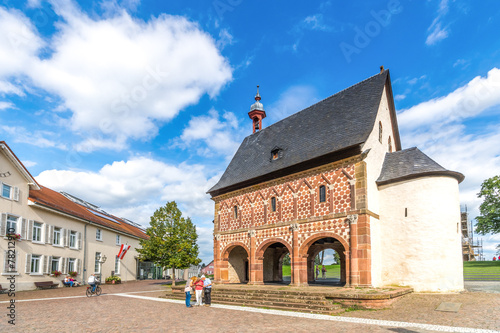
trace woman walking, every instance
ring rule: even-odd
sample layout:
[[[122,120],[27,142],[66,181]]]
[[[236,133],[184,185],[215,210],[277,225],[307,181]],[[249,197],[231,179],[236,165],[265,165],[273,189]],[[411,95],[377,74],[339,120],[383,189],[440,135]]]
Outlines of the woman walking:
[[[189,308],[193,306],[190,303],[191,299],[191,295],[192,289],[194,282],[196,279],[196,277],[193,277],[186,282],[186,286],[184,290],[186,295],[185,304],[186,302],[186,307],[188,307]]]

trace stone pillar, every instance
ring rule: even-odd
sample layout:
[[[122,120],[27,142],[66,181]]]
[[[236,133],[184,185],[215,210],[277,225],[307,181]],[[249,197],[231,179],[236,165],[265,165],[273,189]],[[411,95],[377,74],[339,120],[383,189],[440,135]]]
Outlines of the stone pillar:
[[[350,226],[349,231],[350,229],[350,275],[350,280],[349,282],[350,286],[358,286],[360,282],[359,270],[358,265],[358,244],[357,229],[357,225],[358,215],[348,215],[347,220]]]
[[[291,266],[291,280],[292,278],[291,284],[297,286],[303,285],[307,285],[307,261],[302,258],[299,253],[299,224],[295,223],[290,226],[290,228],[293,234],[293,239],[291,261],[292,265]]]
[[[358,243],[358,259],[359,281],[359,286],[371,286],[371,248],[370,225],[370,217],[366,214],[361,214],[358,219],[357,233]]]
[[[221,263],[220,242],[221,236],[220,234],[216,234],[215,236],[214,234],[214,282],[216,283],[220,283],[222,282],[221,275]]]
[[[263,284],[263,273],[262,260],[259,261],[256,257],[256,230],[249,230],[248,235],[250,239],[250,247],[249,270],[249,280],[248,284]]]

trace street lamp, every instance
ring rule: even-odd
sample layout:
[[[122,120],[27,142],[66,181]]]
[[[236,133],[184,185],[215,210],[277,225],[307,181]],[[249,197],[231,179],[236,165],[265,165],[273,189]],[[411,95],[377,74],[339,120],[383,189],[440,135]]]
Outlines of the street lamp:
[[[99,270],[100,274],[99,275],[99,281],[101,284],[102,280],[102,263],[103,265],[106,261],[107,257],[104,255],[100,255],[99,258],[98,263],[99,261],[99,267],[100,265]]]

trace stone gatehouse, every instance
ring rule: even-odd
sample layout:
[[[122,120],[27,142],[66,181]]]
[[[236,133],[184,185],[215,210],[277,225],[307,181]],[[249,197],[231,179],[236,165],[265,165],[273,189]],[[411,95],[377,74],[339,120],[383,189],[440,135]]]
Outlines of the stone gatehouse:
[[[401,146],[389,72],[382,69],[378,74],[266,128],[262,128],[262,120],[267,117],[258,92],[249,114],[252,121],[253,134],[245,138],[220,180],[209,192],[215,202],[214,235],[214,273],[216,282],[261,284],[267,281],[282,281],[282,258],[289,253],[291,260],[291,285],[305,285],[314,279],[314,259],[321,250],[334,249],[341,257],[341,281],[352,286],[380,286],[390,284],[408,285],[418,290],[459,290],[463,288],[460,235],[454,225],[460,221],[458,183],[464,179],[462,174],[445,169],[416,148],[401,150]],[[432,272],[424,272],[419,265],[427,260],[437,264]],[[431,258],[425,256],[426,252],[433,253]]]

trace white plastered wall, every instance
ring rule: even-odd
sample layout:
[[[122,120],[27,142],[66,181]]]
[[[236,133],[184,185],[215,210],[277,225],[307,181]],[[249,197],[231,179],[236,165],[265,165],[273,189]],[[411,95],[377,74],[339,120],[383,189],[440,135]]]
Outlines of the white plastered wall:
[[[382,244],[383,255],[381,259],[382,267],[382,285],[399,285],[412,287],[417,291],[456,291],[463,290],[463,265],[461,251],[461,238],[459,226],[460,218],[460,212],[458,182],[455,178],[444,176],[429,176],[387,185],[380,187],[380,212]],[[407,213],[405,218],[405,208]]]
[[[388,144],[389,136],[391,139],[393,150],[395,152],[394,136],[389,106],[389,102],[386,88],[384,87],[380,104],[374,126],[367,140],[363,146],[362,151],[370,150],[364,161],[366,162],[367,182],[367,201],[368,209],[375,214],[379,214],[380,208],[378,187],[375,183],[379,176],[382,168],[386,153],[389,152]],[[374,217],[370,217],[371,251],[372,263],[371,261],[372,283],[373,286],[378,286],[382,284],[381,275],[381,260],[382,253],[381,240],[380,221]],[[382,142],[379,141],[379,123],[382,123]]]

